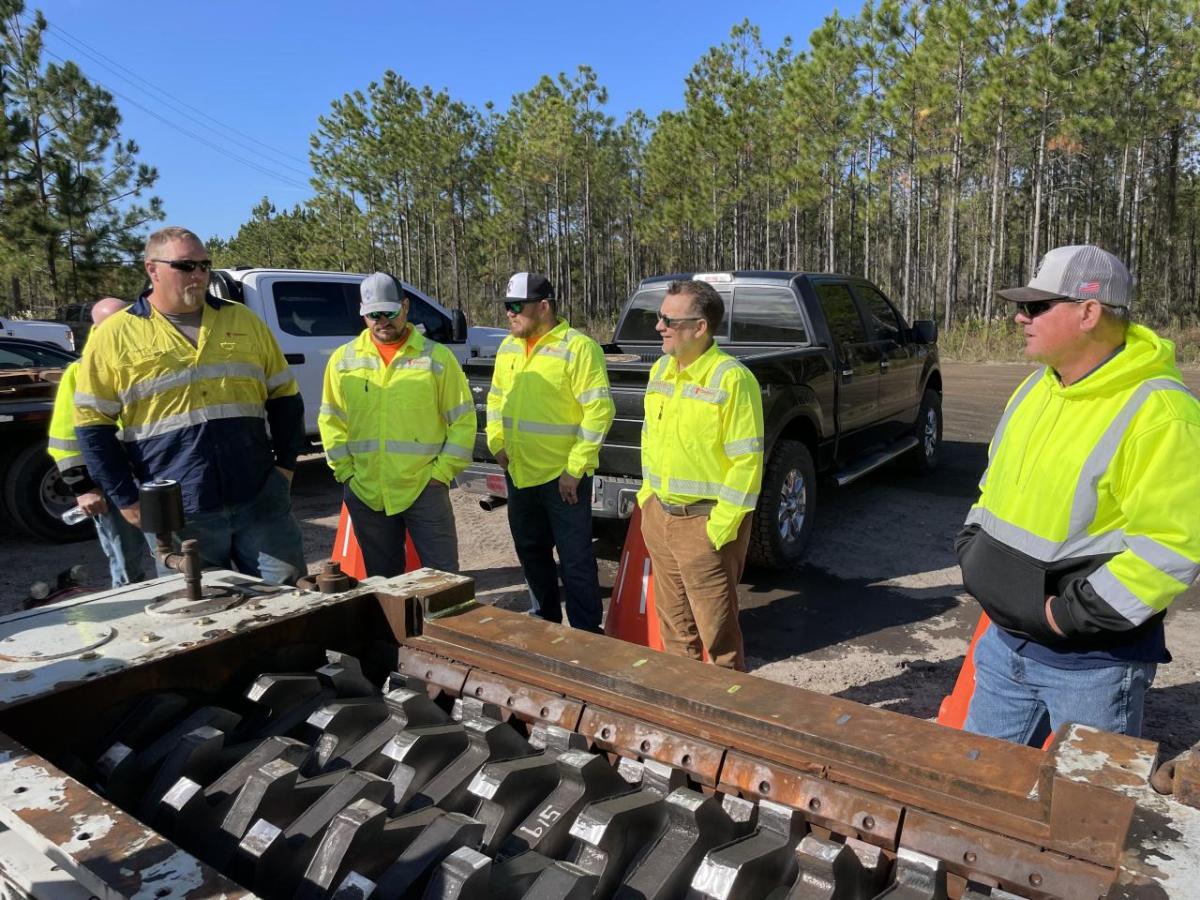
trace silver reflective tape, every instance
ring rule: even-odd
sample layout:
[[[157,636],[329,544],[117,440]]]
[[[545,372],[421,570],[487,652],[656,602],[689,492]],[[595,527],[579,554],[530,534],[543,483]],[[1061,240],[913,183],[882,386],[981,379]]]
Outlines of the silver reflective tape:
[[[335,460],[344,458],[348,458],[351,454],[351,450],[349,445],[343,444],[326,449],[326,455],[329,460]]]
[[[1155,614],[1156,610],[1144,603],[1119,580],[1113,574],[1106,564],[1088,576],[1087,581],[1104,601],[1134,626],[1140,625]]]
[[[688,384],[683,387],[681,396],[686,399],[692,399],[711,404],[718,405],[728,400],[728,392],[718,388],[704,387],[693,384]]]
[[[87,393],[76,391],[73,398],[76,407],[89,408],[110,416],[114,416],[120,413],[122,406],[121,402],[116,400],[106,400]]]
[[[648,383],[647,390],[648,393],[657,393],[662,394],[668,397],[673,397],[674,393],[674,385],[669,382],[658,380],[653,380]]]
[[[442,414],[444,419],[447,423],[452,423],[462,416],[468,413],[474,412],[474,404],[471,402],[465,402],[448,410]]]
[[[589,442],[601,442],[604,436],[604,432],[598,432],[583,428],[582,426],[578,426],[578,435],[581,440]]]
[[[1200,575],[1200,565],[1177,552],[1145,536],[1139,535],[1126,538],[1125,542],[1128,549],[1157,570],[1188,586]]]
[[[56,461],[56,468],[60,473],[79,466],[85,466],[85,461],[83,455],[75,455]]]
[[[248,363],[230,363],[226,364],[208,364],[190,367],[170,372],[158,377],[137,382],[124,391],[120,392],[121,401],[127,405],[170,390],[194,384],[200,381],[239,377],[252,379],[265,384],[266,378],[264,370],[259,365]],[[286,378],[291,379],[290,371],[285,371]]]
[[[1178,382],[1167,379],[1152,379],[1141,384],[1133,393],[1109,425],[1085,461],[1081,470],[1071,511],[1069,534],[1082,533],[1094,519],[1098,508],[1099,500],[1097,488],[1099,482],[1111,464],[1119,448],[1131,421],[1154,392],[1164,390],[1179,391],[1190,394],[1186,387]]]
[[[411,455],[436,455],[442,448],[442,444],[399,441],[384,441],[384,448],[387,452]]]
[[[711,499],[716,499],[723,486],[720,482],[705,482],[670,478],[670,491]]]
[[[498,356],[504,354],[524,354],[524,348],[519,346],[515,343],[511,343],[505,342],[498,348],[497,353]]]
[[[441,448],[441,454],[469,461],[473,458],[471,449],[448,443]]]
[[[142,425],[126,427],[119,432],[119,439],[126,442],[134,442],[156,437],[186,428],[221,419],[242,418],[265,419],[265,411],[260,404],[220,404],[203,407]]]
[[[722,485],[718,492],[718,499],[740,507],[754,508],[758,503],[758,493],[739,492],[727,486]]]
[[[348,418],[346,412],[340,408],[331,404],[322,404],[319,410],[319,415],[334,417],[344,421]]]
[[[1060,542],[1049,540],[1010,523],[982,507],[976,506],[970,510],[965,524],[975,524],[996,540],[1041,562],[1055,562],[1079,556],[1113,554],[1121,551],[1124,547],[1122,531],[1118,530],[1091,535],[1085,534]]]
[[[50,448],[67,451],[80,449],[78,441],[73,439],[69,440],[53,437],[48,438],[48,445]]]
[[[595,388],[584,392],[576,397],[577,401],[582,405],[599,399],[606,399],[611,397],[611,393],[609,388]]]
[[[502,418],[501,411],[489,409],[486,412],[486,422],[489,424],[493,424],[497,422],[501,422]]]
[[[373,357],[353,356],[347,355],[338,360],[336,367],[336,371],[343,372],[359,370],[378,370],[382,368],[382,360],[377,357]]]
[[[573,436],[582,431],[576,424],[543,423],[525,420],[517,420],[517,426],[518,430],[528,433],[552,435],[569,435]],[[506,419],[506,425],[510,421]]]
[[[505,392],[498,388],[493,385],[489,389],[489,395],[498,398],[496,399],[501,399],[505,396]]]
[[[294,379],[290,370],[285,369],[266,379],[266,384],[269,391],[273,391],[278,388],[288,385],[290,383],[294,383]]]
[[[714,389],[719,387],[724,376],[727,372],[741,365],[736,359],[729,359],[721,362],[716,368],[710,378],[709,386]]]
[[[730,442],[723,445],[723,449],[725,454],[730,457],[753,452],[762,452],[764,448],[764,439],[761,437],[753,437]]]

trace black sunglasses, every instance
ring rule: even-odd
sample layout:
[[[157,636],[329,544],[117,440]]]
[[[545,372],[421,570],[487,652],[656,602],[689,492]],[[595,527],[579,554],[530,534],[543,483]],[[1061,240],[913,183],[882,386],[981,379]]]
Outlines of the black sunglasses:
[[[527,303],[541,302],[537,300],[510,300],[503,303],[504,308],[509,312],[515,315],[520,314]]]
[[[373,321],[378,321],[382,319],[393,320],[400,314],[401,310],[400,309],[392,311],[378,311],[367,313],[365,314],[367,318]]]
[[[1074,298],[1058,298],[1045,300],[1016,302],[1015,304],[1019,313],[1030,319],[1034,319],[1048,312],[1057,303],[1079,303],[1087,301]]]
[[[660,310],[656,315],[659,321],[661,321],[666,328],[672,329],[677,327],[681,324],[687,322],[696,322],[701,321],[704,317],[673,317],[662,314]]]
[[[163,263],[175,270],[186,273],[192,273],[198,269],[202,272],[208,273],[212,266],[212,260],[190,260],[186,259],[178,260],[172,260],[153,258],[150,260],[157,263]]]

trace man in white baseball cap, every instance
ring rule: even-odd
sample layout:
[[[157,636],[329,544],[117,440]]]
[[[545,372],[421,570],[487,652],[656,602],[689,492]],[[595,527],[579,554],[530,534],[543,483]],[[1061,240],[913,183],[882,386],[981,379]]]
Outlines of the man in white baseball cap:
[[[1128,320],[1133,281],[1122,261],[1097,246],[1064,246],[1048,252],[1029,285],[998,292],[1016,306],[1015,321],[1023,328],[1026,356],[1043,364],[1016,389],[994,434],[979,497],[955,543],[965,585],[993,622],[975,647],[976,683],[965,729],[1019,743],[1041,745],[1048,731],[1072,722],[1132,735],[1141,734],[1144,697],[1159,664],[1170,661],[1163,624],[1166,607],[1200,575],[1200,518],[1195,513],[1195,498],[1200,495],[1200,405],[1182,383],[1171,342]]]

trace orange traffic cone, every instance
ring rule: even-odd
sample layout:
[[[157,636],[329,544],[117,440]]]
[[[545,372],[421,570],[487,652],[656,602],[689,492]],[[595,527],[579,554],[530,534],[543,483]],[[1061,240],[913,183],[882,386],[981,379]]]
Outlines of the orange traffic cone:
[[[663,650],[654,603],[654,585],[651,561],[641,532],[641,509],[635,505],[624,545],[605,623],[605,634],[658,650]]]
[[[969,646],[952,692],[942,700],[936,720],[938,724],[962,730],[968,712],[969,706],[975,687],[975,676],[974,655],[977,642],[990,624],[990,620],[986,613],[982,613]]]
[[[341,510],[337,532],[330,558],[339,563],[343,572],[354,578],[361,579],[367,577],[360,547],[355,537],[347,507],[343,504]],[[421,563],[412,541],[411,533],[406,531],[406,554],[405,573],[421,567]]]

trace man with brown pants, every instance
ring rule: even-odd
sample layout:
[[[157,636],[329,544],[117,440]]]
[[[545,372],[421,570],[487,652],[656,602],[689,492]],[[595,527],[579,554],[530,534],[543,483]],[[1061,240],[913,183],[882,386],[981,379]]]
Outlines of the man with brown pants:
[[[715,345],[713,338],[724,315],[724,302],[707,281],[671,281],[658,315],[657,330],[662,337],[664,355],[652,367],[646,394],[642,454],[643,483],[639,495],[643,534],[655,573],[655,601],[662,640],[668,652],[700,659],[704,648],[714,664],[745,671],[736,589],[742,573],[763,470],[763,418],[760,387],[750,370]]]

